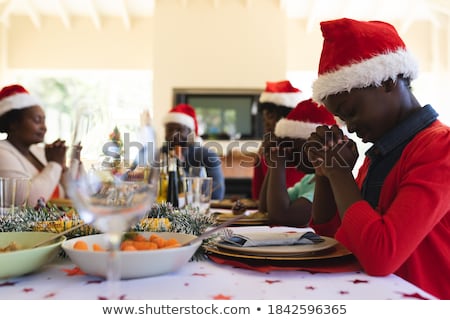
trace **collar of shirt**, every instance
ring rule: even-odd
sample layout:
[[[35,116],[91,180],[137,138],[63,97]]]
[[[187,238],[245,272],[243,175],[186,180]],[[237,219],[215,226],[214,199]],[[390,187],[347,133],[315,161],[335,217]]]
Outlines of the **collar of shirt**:
[[[390,152],[403,143],[416,135],[420,131],[428,126],[437,119],[438,113],[429,105],[427,105],[422,108],[408,117],[376,142],[375,142],[373,146],[367,150],[366,155],[367,156],[372,159],[378,156],[383,156]]]

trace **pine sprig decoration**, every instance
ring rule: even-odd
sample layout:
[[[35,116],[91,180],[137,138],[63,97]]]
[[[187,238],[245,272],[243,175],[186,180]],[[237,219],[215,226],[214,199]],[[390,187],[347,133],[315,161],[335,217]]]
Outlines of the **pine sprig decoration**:
[[[169,203],[163,203],[161,204],[154,204],[148,212],[143,220],[134,225],[130,230],[133,231],[174,232],[198,235],[215,222],[213,215],[199,213],[198,209],[189,207],[181,209],[175,208]],[[29,207],[21,209],[13,215],[4,215],[0,216],[0,232],[39,231],[60,232],[76,224],[81,222],[80,218],[73,208],[59,208],[51,203],[41,207]],[[85,226],[65,236],[69,238],[99,233],[99,231],[90,226]]]
[[[139,232],[144,232],[148,231],[157,232],[172,232],[190,234],[198,236],[215,223],[214,215],[200,213],[198,208],[193,208],[189,206],[183,209],[175,208],[169,203],[162,203],[160,204],[154,204],[143,219],[130,228],[130,231]],[[19,232],[32,231],[61,232],[77,224],[83,222],[73,208],[58,208],[56,205],[48,204],[40,207],[28,207],[20,210],[13,215],[4,215],[0,216],[0,232]],[[83,236],[101,233],[92,226],[86,225],[65,235],[68,239]],[[205,258],[204,250],[201,246],[193,257],[193,260],[200,260]],[[203,241],[207,243],[209,239]]]

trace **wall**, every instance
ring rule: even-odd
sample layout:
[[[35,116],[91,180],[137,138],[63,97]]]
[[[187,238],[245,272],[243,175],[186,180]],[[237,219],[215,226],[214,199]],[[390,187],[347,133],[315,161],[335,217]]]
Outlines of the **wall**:
[[[154,99],[156,109],[155,120],[161,119],[172,103],[172,87],[227,88],[264,88],[266,80],[277,80],[285,78],[286,66],[286,40],[285,36],[286,18],[275,2],[261,1],[253,1],[251,7],[243,6],[241,1],[222,1],[219,9],[213,7],[210,2],[191,2],[188,8],[180,7],[176,1],[158,2],[155,10],[154,75]]]
[[[53,69],[91,68],[150,69],[154,72],[154,95],[155,123],[160,123],[163,116],[172,105],[172,89],[176,87],[223,88],[263,88],[266,80],[284,80],[287,70],[317,70],[322,40],[319,24],[309,31],[305,20],[287,19],[278,1],[242,1],[238,0],[220,1],[220,5],[216,7],[213,1],[189,1],[185,7],[180,0],[157,1],[153,18],[133,18],[131,30],[126,30],[120,18],[103,18],[101,30],[97,30],[89,18],[71,17],[72,28],[66,29],[60,19],[49,17],[43,18],[41,29],[36,29],[28,17],[12,17],[9,28],[1,27],[0,39],[2,46],[0,53],[0,80],[8,79],[8,68]],[[418,22],[411,25],[402,36],[407,44],[419,59],[422,71],[448,71],[448,26],[448,22],[435,26],[427,22]],[[162,126],[158,125],[158,134],[162,136]],[[393,23],[401,30],[402,23]]]
[[[121,19],[115,18],[104,19],[101,30],[95,29],[90,19],[81,17],[72,19],[72,27],[68,31],[59,19],[50,17],[43,20],[41,29],[36,29],[27,17],[14,17],[8,32],[9,36],[8,47],[8,67],[13,68],[36,68],[47,69],[62,68],[87,69],[91,68],[102,69],[116,68],[121,69],[151,69],[153,65],[153,19],[151,18],[133,20],[132,32],[124,29]]]

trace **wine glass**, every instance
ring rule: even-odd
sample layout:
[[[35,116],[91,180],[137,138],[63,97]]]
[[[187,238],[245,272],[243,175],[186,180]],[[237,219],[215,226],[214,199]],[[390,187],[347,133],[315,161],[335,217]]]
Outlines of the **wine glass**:
[[[110,298],[117,298],[117,293],[120,276],[120,263],[118,254],[123,234],[147,212],[156,199],[159,170],[148,166],[127,167],[122,164],[112,167],[104,167],[100,165],[93,165],[87,170],[74,158],[68,171],[68,192],[79,215],[87,223],[92,224],[107,237],[109,248],[109,258],[107,268],[107,279]]]

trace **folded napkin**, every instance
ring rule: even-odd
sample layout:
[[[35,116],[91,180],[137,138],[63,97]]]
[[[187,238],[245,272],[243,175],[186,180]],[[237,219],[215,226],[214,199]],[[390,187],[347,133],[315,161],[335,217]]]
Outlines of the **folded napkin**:
[[[265,232],[243,233],[226,232],[222,239],[224,243],[234,245],[240,247],[276,246],[285,246],[292,245],[313,244],[325,241],[320,236],[311,231],[307,231],[303,232],[292,232],[270,233]]]

